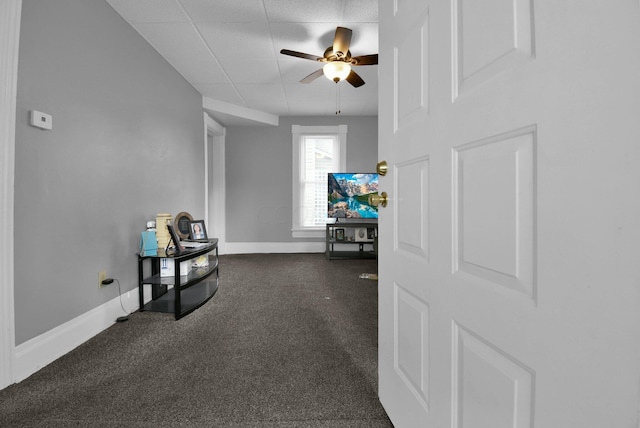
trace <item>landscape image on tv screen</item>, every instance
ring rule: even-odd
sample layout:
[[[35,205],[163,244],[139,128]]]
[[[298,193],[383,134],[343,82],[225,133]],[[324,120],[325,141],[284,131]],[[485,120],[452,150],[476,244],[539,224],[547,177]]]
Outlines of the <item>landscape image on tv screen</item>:
[[[369,196],[373,194],[378,195],[378,174],[374,173],[328,173],[328,218],[360,218],[367,219],[378,218],[378,214],[377,207],[369,205]]]

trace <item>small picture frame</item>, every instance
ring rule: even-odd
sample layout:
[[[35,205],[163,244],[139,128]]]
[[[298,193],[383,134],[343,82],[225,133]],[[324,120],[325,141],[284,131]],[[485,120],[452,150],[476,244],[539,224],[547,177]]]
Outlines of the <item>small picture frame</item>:
[[[186,239],[190,236],[189,231],[190,226],[190,222],[193,221],[193,217],[187,212],[181,212],[176,215],[174,222],[173,221],[174,228],[178,236],[182,239]]]
[[[180,252],[184,249],[180,244],[180,239],[174,228],[172,224],[167,224],[167,228],[170,234],[171,238],[171,239],[168,245],[167,244],[167,249],[169,249],[171,245],[170,246],[172,240],[173,242],[176,255],[177,254],[182,253]]]
[[[368,227],[367,230],[367,239],[371,241],[372,241],[375,239],[376,235],[376,229],[372,227]]]
[[[189,234],[190,240],[195,241],[207,241],[208,238],[205,225],[204,220],[196,220],[190,222],[189,230]]]
[[[345,229],[341,228],[337,228],[336,230],[335,228],[335,237],[336,241],[344,241],[345,233]]]

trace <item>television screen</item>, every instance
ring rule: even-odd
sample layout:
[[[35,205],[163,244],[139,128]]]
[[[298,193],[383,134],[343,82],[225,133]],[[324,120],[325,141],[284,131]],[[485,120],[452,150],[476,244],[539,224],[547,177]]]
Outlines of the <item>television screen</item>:
[[[328,173],[328,218],[347,218],[378,219],[378,212],[377,207],[371,206],[368,200],[371,194],[378,194],[378,174],[374,173]]]

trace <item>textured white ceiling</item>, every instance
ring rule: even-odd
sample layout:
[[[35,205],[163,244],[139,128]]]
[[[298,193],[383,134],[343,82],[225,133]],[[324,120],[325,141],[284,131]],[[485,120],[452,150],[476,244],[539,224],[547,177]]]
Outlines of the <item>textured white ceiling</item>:
[[[354,30],[350,50],[354,56],[378,53],[378,0],[106,0],[110,5],[127,21],[188,81],[206,98],[214,100],[215,109],[206,109],[214,118],[224,125],[252,124],[253,111],[279,116],[335,115],[338,100],[342,116],[377,115],[378,97],[378,65],[354,67],[366,84],[356,89],[346,82],[334,83],[322,77],[309,84],[301,84],[300,80],[321,67],[323,63],[279,54],[281,48],[322,56],[326,48],[332,44],[336,26],[343,26]]]

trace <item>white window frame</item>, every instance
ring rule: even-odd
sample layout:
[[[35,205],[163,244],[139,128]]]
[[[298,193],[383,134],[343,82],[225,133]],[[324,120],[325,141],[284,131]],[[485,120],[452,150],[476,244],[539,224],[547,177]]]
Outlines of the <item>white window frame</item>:
[[[293,167],[292,182],[293,186],[292,205],[292,236],[295,238],[325,238],[325,226],[307,227],[303,227],[302,222],[302,211],[301,207],[302,195],[302,185],[301,187],[303,154],[300,149],[304,137],[315,136],[331,136],[336,137],[337,141],[339,157],[339,171],[334,172],[345,172],[346,168],[346,150],[348,125],[326,126],[310,126],[292,125]]]

